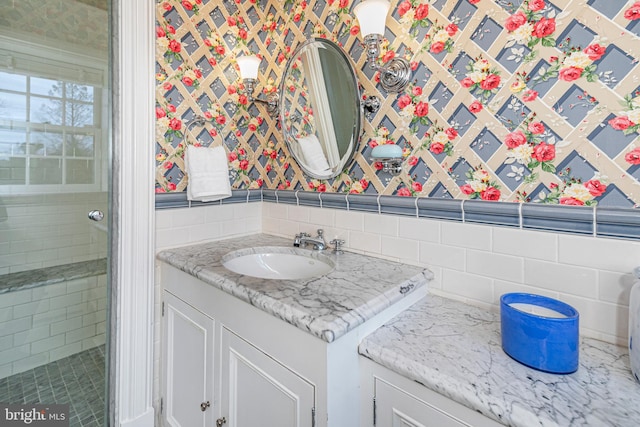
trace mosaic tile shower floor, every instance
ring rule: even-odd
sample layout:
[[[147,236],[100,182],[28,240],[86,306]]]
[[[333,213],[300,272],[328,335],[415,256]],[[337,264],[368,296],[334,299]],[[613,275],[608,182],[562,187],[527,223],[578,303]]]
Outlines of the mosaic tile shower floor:
[[[47,403],[70,404],[69,412],[70,427],[100,427],[104,426],[105,408],[105,365],[104,346],[99,346],[51,363],[0,380],[0,402],[12,404],[37,403],[49,404]]]

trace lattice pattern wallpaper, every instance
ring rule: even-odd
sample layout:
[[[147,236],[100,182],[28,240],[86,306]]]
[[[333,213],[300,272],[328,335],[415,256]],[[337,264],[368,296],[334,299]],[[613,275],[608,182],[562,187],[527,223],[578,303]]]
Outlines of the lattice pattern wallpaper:
[[[386,95],[366,65],[357,22],[351,11],[358,0],[182,0],[165,0],[157,3],[157,192],[184,191],[187,185],[182,157],[185,142],[206,145],[224,143],[229,152],[230,175],[234,188],[262,188],[456,198],[633,207],[640,203],[640,81],[640,2],[601,0],[392,0],[392,15],[388,18],[381,63],[398,54],[412,61],[413,81],[403,94]],[[276,122],[265,115],[262,106],[248,106],[237,76],[234,57],[247,50],[262,55],[259,91],[275,91],[287,60],[297,45],[313,36],[337,40],[353,60],[366,95],[378,95],[383,104],[379,112],[365,123],[365,133],[354,160],[337,179],[322,181],[308,179],[289,156]],[[404,172],[395,178],[382,171],[368,159],[372,147],[381,143],[396,143],[404,149]],[[209,119],[206,128],[194,128],[185,135],[185,125],[196,113]]]

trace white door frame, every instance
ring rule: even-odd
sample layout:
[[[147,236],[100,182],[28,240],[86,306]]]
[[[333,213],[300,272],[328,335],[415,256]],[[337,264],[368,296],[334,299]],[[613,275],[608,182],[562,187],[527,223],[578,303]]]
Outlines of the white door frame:
[[[154,14],[155,2],[151,0],[112,0],[112,50],[111,54],[112,66],[112,194],[110,206],[111,230],[110,234],[111,256],[110,266],[111,302],[109,353],[109,426],[114,427],[154,427],[153,390],[153,318],[154,296],[153,292],[155,243],[154,186],[154,105]]]

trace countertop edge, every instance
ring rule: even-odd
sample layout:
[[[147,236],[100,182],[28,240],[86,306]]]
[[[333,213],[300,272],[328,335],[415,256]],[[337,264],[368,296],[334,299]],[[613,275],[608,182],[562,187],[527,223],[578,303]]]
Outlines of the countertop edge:
[[[428,268],[409,265],[406,266],[420,270],[417,274],[403,280],[374,298],[329,322],[323,319],[311,316],[310,314],[262,293],[235,282],[229,278],[180,256],[180,247],[158,251],[156,259],[169,265],[243,301],[265,312],[305,331],[326,342],[331,343],[398,302],[416,290],[427,286],[434,276]],[[182,247],[182,248],[199,245],[195,244]],[[366,255],[354,254],[360,256]]]

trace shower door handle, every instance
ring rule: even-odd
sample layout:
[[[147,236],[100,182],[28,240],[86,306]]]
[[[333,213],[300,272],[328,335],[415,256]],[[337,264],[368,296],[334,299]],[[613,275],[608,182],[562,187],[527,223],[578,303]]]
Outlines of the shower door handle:
[[[88,213],[88,218],[94,221],[102,221],[104,217],[104,215],[102,211],[98,210],[93,210]]]

